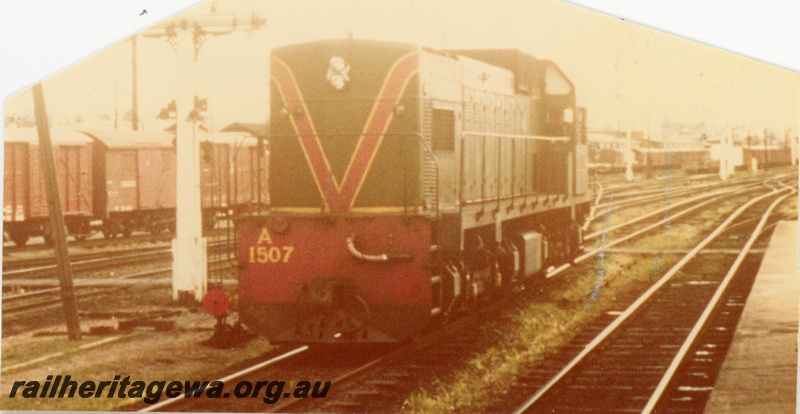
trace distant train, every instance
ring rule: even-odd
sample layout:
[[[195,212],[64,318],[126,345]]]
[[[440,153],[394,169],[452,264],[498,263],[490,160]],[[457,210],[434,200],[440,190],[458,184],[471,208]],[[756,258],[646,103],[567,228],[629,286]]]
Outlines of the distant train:
[[[545,274],[548,268],[568,262],[582,251],[581,226],[589,212],[590,198],[584,109],[576,107],[574,86],[555,64],[511,49],[437,51],[404,44],[351,39],[313,42],[274,49],[271,56],[270,211],[240,218],[237,223],[237,254],[240,265],[238,292],[239,321],[276,342],[330,343],[397,342],[469,308],[482,298]]]
[[[62,208],[68,233],[80,240],[99,230],[107,237],[129,236],[133,231],[148,231],[154,234],[172,230],[175,220],[176,182],[174,134],[167,132],[137,132],[77,131],[73,129],[55,127],[51,133]],[[244,133],[227,132],[208,134],[201,142],[201,186],[204,223],[213,227],[216,214],[231,211],[238,213],[268,202],[259,198],[265,190],[259,191],[258,186],[266,187],[266,148],[255,138]],[[46,242],[51,242],[51,228],[39,158],[38,136],[35,128],[7,128],[5,132],[4,207],[4,232],[16,245],[25,245],[30,237],[43,236]]]
[[[633,148],[633,171],[643,171],[649,168],[654,170],[673,169],[679,169],[691,174],[715,172],[719,169],[719,160],[712,157],[711,145],[698,148]],[[766,167],[791,165],[791,148],[779,146],[770,146],[766,149],[754,147],[750,149],[739,146],[735,146],[736,150],[741,154],[742,163],[737,169],[744,169],[751,168],[751,163],[754,158],[758,168],[764,168],[766,159]],[[596,145],[590,145],[589,155],[590,159],[589,164],[591,172],[600,174],[624,172],[626,168],[626,150],[617,148],[606,148]]]

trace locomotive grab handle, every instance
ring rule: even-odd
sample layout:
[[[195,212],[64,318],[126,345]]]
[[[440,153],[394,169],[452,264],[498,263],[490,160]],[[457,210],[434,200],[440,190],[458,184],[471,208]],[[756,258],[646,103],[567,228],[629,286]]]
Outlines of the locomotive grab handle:
[[[355,257],[361,260],[373,262],[387,262],[392,259],[403,260],[412,260],[414,255],[408,254],[391,255],[387,254],[373,255],[368,255],[364,254],[357,250],[354,244],[355,234],[351,234],[346,240],[347,247],[350,253]]]

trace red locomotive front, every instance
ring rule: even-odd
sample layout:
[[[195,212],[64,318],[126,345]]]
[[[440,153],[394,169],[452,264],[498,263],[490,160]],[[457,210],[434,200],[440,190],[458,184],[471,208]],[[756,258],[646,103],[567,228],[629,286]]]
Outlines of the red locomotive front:
[[[354,341],[383,342],[398,341],[423,328],[427,322],[431,307],[430,260],[430,221],[420,217],[410,217],[404,220],[389,216],[363,217],[289,217],[281,215],[265,218],[262,223],[251,219],[239,227],[239,259],[245,266],[240,275],[240,318],[273,341],[349,342]]]

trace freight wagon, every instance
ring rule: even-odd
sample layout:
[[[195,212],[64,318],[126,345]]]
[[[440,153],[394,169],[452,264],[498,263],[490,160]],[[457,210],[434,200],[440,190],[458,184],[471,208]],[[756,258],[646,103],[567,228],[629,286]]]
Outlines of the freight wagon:
[[[95,140],[95,177],[106,176],[105,180],[96,179],[96,189],[100,196],[95,198],[96,210],[103,221],[102,231],[106,237],[127,236],[133,231],[148,231],[154,235],[173,230],[175,222],[176,194],[176,153],[174,144],[175,136],[169,132],[128,132],[88,131],[84,132]],[[200,133],[200,178],[203,224],[206,229],[213,228],[217,214],[236,214],[253,209],[260,204],[266,203],[266,198],[259,200],[258,184],[266,186],[266,167],[263,163],[265,149],[254,137],[238,132]]]
[[[89,236],[93,231],[100,231],[108,238],[129,236],[133,231],[146,231],[157,234],[174,229],[176,200],[176,156],[173,132],[78,131],[55,127],[52,132],[62,202],[68,233],[79,239]],[[230,215],[255,210],[267,203],[266,145],[245,132],[208,133],[200,137],[200,178],[204,227],[213,228],[216,215]],[[34,128],[6,130],[5,163],[4,230],[15,244],[24,245],[29,237],[41,235],[50,243],[49,216],[39,164],[37,133]]]
[[[47,241],[51,240],[52,230],[50,222],[44,179],[41,166],[37,130],[33,128],[6,128],[4,147],[4,231],[16,245],[25,245],[30,237],[40,235]],[[95,213],[93,199],[92,139],[74,130],[65,128],[51,128],[51,135],[61,205],[68,232],[79,239],[90,235],[90,222]]]
[[[174,212],[176,196],[176,181],[175,150],[173,144],[174,134],[167,132],[138,132],[84,131],[86,135],[92,138],[95,147],[93,163],[95,195],[94,200],[96,218],[104,220],[101,229],[105,237],[129,236],[134,230],[147,230],[157,233],[166,229],[174,218]]]

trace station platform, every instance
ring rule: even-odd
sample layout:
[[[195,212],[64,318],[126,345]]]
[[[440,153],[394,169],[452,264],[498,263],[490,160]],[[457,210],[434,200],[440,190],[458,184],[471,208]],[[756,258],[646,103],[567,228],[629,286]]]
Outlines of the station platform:
[[[800,274],[798,270],[798,221],[782,221],[775,229],[735,333],[734,338],[706,407],[705,413],[796,413],[798,362],[798,305],[800,298]]]

